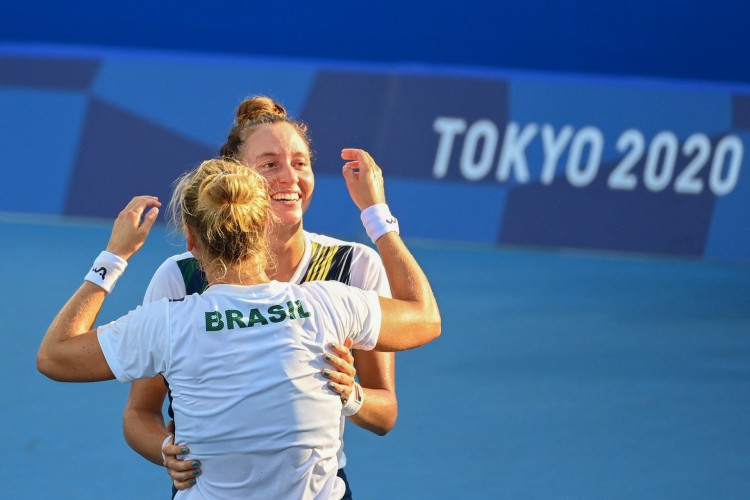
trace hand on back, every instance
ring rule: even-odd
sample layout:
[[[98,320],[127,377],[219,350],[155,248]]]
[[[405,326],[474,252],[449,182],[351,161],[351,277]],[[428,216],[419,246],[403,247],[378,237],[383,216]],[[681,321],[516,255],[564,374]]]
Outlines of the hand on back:
[[[189,448],[185,445],[178,445],[174,444],[174,435],[172,434],[167,442],[162,446],[162,453],[164,457],[164,466],[172,479],[174,487],[178,490],[182,490],[187,489],[196,484],[197,478],[202,472],[199,460],[181,460],[180,457],[189,453]],[[170,421],[168,425],[168,430],[174,434],[174,421]]]

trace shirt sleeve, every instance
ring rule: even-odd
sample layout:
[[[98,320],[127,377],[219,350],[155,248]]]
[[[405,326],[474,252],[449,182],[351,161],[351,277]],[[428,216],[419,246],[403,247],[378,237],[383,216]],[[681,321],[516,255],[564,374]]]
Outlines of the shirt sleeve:
[[[180,299],[186,296],[186,292],[185,283],[179,268],[175,260],[170,258],[163,262],[154,274],[150,281],[145,294],[143,302],[145,304],[165,298],[172,300]]]
[[[168,322],[169,314],[169,301],[163,300],[143,306],[139,306],[128,314],[108,324],[101,326],[97,329],[97,337],[106,360],[115,377],[121,382],[130,382],[137,379],[151,377],[166,371],[167,367],[169,348]]]
[[[353,341],[353,348],[365,350],[372,350],[377,343],[382,321],[382,316],[378,293],[373,290],[364,290],[335,281],[319,281],[315,282],[308,282],[303,285],[316,295],[318,302],[327,305],[328,320],[336,325],[335,331],[339,342],[343,342],[345,338],[350,337]]]
[[[350,284],[355,287],[365,290],[374,290],[381,296],[391,299],[391,293],[387,275],[379,255],[375,250],[365,245],[358,244],[357,252],[352,262],[352,268]]]

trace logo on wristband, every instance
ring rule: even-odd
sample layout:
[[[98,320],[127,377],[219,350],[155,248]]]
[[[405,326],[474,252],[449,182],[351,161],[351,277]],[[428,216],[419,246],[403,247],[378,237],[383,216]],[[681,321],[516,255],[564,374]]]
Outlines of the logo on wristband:
[[[394,217],[389,218],[391,219],[385,219],[385,222],[388,224],[393,224],[397,223],[397,219]]]
[[[101,276],[102,280],[104,280],[106,275],[107,270],[105,267],[101,267],[99,268],[94,268],[93,267],[92,272],[99,274]]]

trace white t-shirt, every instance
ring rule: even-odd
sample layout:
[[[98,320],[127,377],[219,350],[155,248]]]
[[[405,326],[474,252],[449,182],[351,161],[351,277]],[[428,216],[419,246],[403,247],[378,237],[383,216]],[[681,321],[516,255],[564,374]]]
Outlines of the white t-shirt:
[[[194,487],[178,492],[177,498],[246,498],[251,491],[253,498],[285,499],[342,498],[344,483],[336,476],[341,406],[339,397],[326,388],[326,380],[322,375],[326,343],[352,337],[355,348],[370,349],[375,346],[382,321],[377,293],[355,289],[336,282],[312,282],[301,285],[275,282],[253,286],[215,285],[177,301],[160,300],[142,306],[98,330],[98,339],[108,363],[118,380],[125,382],[161,374],[169,381],[177,433],[176,442],[190,443],[191,458],[201,458],[203,474]]]
[[[382,296],[390,298],[391,294],[387,277],[378,253],[368,246],[354,242],[348,242],[334,238],[304,231],[305,249],[301,261],[289,282],[296,283],[320,280],[335,280],[365,290],[373,290]],[[144,299],[145,304],[165,297],[169,299],[180,299],[191,293],[202,292],[205,282],[203,274],[197,267],[197,262],[189,251],[167,259],[156,271],[149,284]],[[340,422],[339,468],[346,466],[346,457],[343,451],[343,437],[346,418],[342,416]],[[188,440],[184,443],[191,444]]]

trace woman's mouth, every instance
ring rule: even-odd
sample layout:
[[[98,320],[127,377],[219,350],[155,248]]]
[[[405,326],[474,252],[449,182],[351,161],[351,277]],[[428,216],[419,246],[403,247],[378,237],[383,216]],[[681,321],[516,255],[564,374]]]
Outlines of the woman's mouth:
[[[271,196],[272,200],[276,201],[287,202],[296,202],[300,200],[299,193],[276,193]]]

